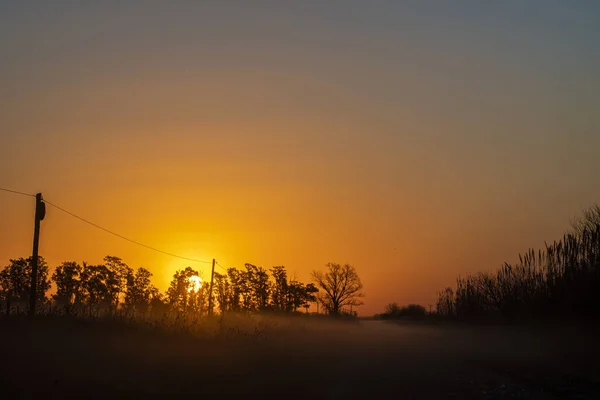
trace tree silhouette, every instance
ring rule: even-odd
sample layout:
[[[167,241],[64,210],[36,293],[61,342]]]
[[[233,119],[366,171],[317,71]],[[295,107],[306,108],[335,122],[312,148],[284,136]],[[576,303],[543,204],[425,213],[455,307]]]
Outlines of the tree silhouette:
[[[302,295],[301,300],[302,300],[300,306],[308,308],[310,305],[310,303],[313,303],[317,301],[317,294],[319,290],[313,283],[309,283],[304,286]],[[359,304],[354,304],[357,305],[361,305]]]
[[[209,289],[210,285],[206,284],[202,284],[198,288],[195,283],[192,286],[192,290],[189,291],[188,302],[188,311],[196,313],[203,313],[208,312],[208,297]]]
[[[268,273],[264,268],[249,264],[245,264],[246,271],[245,275],[247,286],[248,308],[250,311],[263,310],[267,307],[269,300],[270,290],[269,277]]]
[[[73,261],[69,262],[64,262],[56,268],[52,275],[52,279],[55,283],[57,288],[56,293],[52,296],[55,304],[63,308],[66,313],[69,314],[72,307],[78,297],[78,295],[82,289],[81,284],[80,276],[83,270],[81,266],[76,262]]]
[[[274,281],[271,287],[271,303],[274,309],[282,311],[288,311],[288,288],[287,273],[284,266],[276,266],[271,269],[271,271]]]
[[[230,268],[227,270],[227,274],[230,285],[230,289],[228,293],[229,297],[227,303],[230,311],[241,311],[243,306],[242,301],[242,296],[246,295],[247,291],[247,286],[245,283],[245,277],[243,273],[235,268]]]
[[[301,282],[295,280],[291,280],[288,286],[288,293],[287,297],[288,311],[297,311],[298,308],[303,307],[307,307],[311,302],[318,301],[315,295],[319,290],[314,284],[310,283],[306,285]]]
[[[22,258],[17,259],[10,259],[10,264],[5,267],[0,273],[0,285],[2,288],[2,294],[7,305],[7,309],[14,305],[20,306],[25,305],[29,298],[29,284],[27,281],[27,261]]]
[[[167,300],[172,309],[181,312],[186,312],[189,304],[193,309],[197,309],[197,300],[194,296],[193,289],[194,291],[194,283],[191,278],[200,276],[198,272],[190,267],[187,267],[183,270],[178,270],[174,275],[167,292]]]
[[[9,313],[11,305],[16,305],[17,309],[25,310],[28,307],[30,295],[32,263],[32,257],[27,258],[9,259],[10,264],[0,271],[0,292],[7,306],[7,313]],[[38,304],[43,304],[46,299],[45,294],[50,288],[50,281],[48,277],[48,266],[44,258],[40,256],[38,258],[38,267],[36,293]]]
[[[230,306],[229,302],[232,297],[231,290],[231,286],[229,281],[226,275],[215,272],[214,277],[214,295],[219,308],[222,314],[223,313],[230,310]]]
[[[138,268],[135,274],[131,273],[127,275],[126,290],[124,303],[127,310],[136,313],[145,313],[148,311],[152,299],[158,296],[158,290],[151,282],[152,273],[148,270],[144,268]]]
[[[308,307],[310,303],[316,301],[315,294],[319,289],[312,283],[306,285],[298,281],[294,280],[288,282],[285,267],[277,266],[271,269],[273,280],[266,269],[250,264],[245,264],[245,271],[241,271],[234,268],[229,268],[226,275],[215,273],[214,278],[214,284],[216,300],[219,305],[221,312],[230,311],[236,311],[255,312],[269,309],[290,312],[295,311],[301,307]]]
[[[323,292],[318,296],[318,300],[325,308],[329,314],[336,315],[340,314],[344,306],[354,305],[355,306],[363,304],[359,299],[365,296],[362,292],[363,286],[361,281],[354,267],[348,264],[341,265],[336,263],[327,263],[327,272],[313,271],[312,275],[317,285]]]
[[[105,265],[111,273],[107,284],[107,288],[109,292],[110,300],[110,306],[113,311],[117,309],[121,300],[125,293],[128,279],[133,274],[133,270],[127,264],[123,262],[121,258],[113,256],[107,256],[103,259]]]
[[[104,265],[89,265],[84,262],[81,276],[81,295],[78,301],[87,304],[90,315],[93,310],[97,313],[102,309],[111,310],[113,303],[113,295],[118,292],[117,281],[112,271]]]

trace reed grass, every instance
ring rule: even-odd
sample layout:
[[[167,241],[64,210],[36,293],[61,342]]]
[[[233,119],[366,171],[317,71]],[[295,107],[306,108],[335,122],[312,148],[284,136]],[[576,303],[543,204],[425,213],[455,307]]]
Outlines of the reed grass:
[[[546,243],[543,249],[531,249],[525,253],[519,255],[519,261],[514,264],[506,263],[495,272],[470,274],[463,277],[458,277],[455,288],[448,288],[438,293],[436,308],[438,315],[463,320],[508,320],[560,318],[597,318],[600,314],[600,222],[589,219],[590,212],[586,212],[584,227],[565,234],[562,239],[551,244]]]

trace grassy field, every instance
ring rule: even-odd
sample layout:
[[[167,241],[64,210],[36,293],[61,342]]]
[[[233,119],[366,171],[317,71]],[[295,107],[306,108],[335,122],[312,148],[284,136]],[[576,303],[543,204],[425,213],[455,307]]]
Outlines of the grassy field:
[[[370,398],[417,398],[496,399],[506,398],[541,399],[570,398],[592,399],[600,396],[597,337],[594,331],[562,327],[475,327],[363,321],[353,323],[324,321],[310,318],[255,318],[228,319],[228,324],[219,335],[217,325],[204,325],[182,332],[144,325],[110,321],[87,321],[62,318],[15,318],[0,320],[1,359],[0,398],[235,398],[303,398],[326,399]]]

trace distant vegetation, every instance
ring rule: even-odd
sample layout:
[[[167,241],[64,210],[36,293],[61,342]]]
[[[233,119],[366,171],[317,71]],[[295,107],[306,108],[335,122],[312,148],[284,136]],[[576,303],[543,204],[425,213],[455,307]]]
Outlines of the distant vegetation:
[[[404,319],[419,320],[424,319],[428,315],[426,310],[423,306],[416,304],[410,304],[401,308],[397,303],[391,303],[386,306],[385,310],[382,314],[376,315],[377,318],[382,319]]]

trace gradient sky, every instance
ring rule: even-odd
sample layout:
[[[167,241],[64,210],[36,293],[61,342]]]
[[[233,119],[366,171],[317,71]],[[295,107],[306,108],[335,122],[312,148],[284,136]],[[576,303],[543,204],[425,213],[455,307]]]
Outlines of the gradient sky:
[[[600,1],[484,1],[360,1],[244,1],[186,2],[168,1],[36,2],[0,1],[0,186],[33,193],[42,192],[45,198],[81,216],[131,238],[174,253],[240,267],[246,262],[268,267],[283,264],[302,281],[329,261],[353,263],[363,278],[366,296],[361,314],[379,313],[388,302],[432,304],[438,290],[453,284],[457,274],[494,269],[528,249],[560,237],[574,215],[600,198]],[[107,254],[120,256],[133,267],[149,267],[159,288],[165,289],[175,270],[191,264],[126,243],[49,207],[42,225],[40,251],[53,267],[65,259],[97,263]],[[33,226],[33,199],[0,192],[0,260],[30,255]],[[204,264],[192,264],[208,278],[210,273]]]

